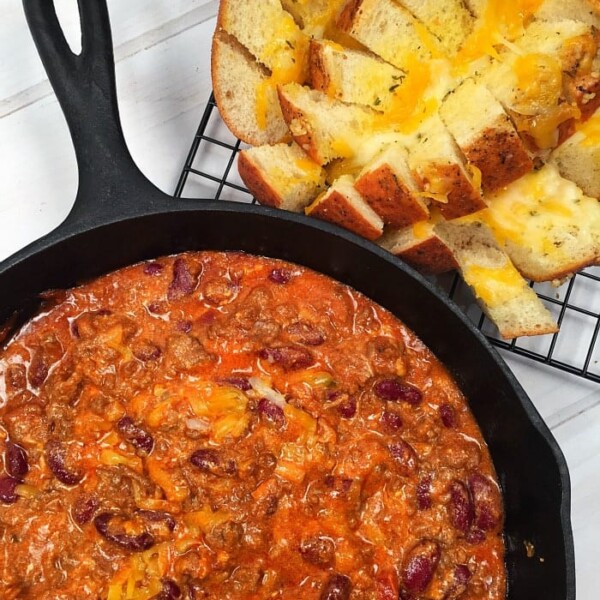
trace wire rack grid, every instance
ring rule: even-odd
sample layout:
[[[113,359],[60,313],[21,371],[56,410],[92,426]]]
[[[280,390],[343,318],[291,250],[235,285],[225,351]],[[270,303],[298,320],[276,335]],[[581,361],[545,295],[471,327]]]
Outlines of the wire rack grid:
[[[457,274],[447,274],[433,279],[434,283],[457,303],[477,327],[486,335],[493,345],[504,350],[579,376],[591,381],[600,383],[600,268],[593,267],[578,274],[557,288],[551,284],[531,284],[537,294],[555,317],[560,327],[559,334],[522,338],[506,341],[500,338],[496,329],[480,310],[470,290]],[[237,172],[236,162],[237,154],[246,145],[231,134],[221,119],[212,94],[206,106],[181,173],[174,195],[178,197],[213,197],[218,200],[252,203],[257,202],[245,187]]]

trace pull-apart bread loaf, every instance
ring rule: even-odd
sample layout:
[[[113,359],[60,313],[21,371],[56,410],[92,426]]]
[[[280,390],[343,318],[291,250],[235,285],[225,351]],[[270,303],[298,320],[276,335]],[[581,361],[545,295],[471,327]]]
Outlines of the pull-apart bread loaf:
[[[458,269],[485,311],[505,338],[557,331],[555,321],[525,281],[561,281],[579,269],[600,263],[600,0],[225,0],[221,0],[218,22],[213,40],[212,73],[215,97],[223,119],[234,134],[252,146],[239,153],[238,167],[241,177],[260,203],[330,221],[377,243],[426,274]]]

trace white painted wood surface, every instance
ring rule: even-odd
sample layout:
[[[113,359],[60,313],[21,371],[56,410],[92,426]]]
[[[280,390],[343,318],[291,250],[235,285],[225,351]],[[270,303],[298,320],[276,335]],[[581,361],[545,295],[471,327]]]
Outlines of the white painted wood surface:
[[[210,91],[209,51],[217,0],[109,0],[115,49],[118,93],[124,130],[132,155],[144,173],[162,190],[172,193]],[[67,129],[27,29],[20,2],[16,0],[0,0],[0,260],[55,227],[68,213],[76,193],[76,165]],[[597,559],[600,551],[600,386],[505,353],[505,358],[559,441],[570,467],[573,490],[572,515],[576,549],[578,596],[580,600],[600,598]],[[74,0],[57,0],[58,10],[70,41],[77,48],[78,26]],[[211,192],[209,188],[193,183],[193,196]]]

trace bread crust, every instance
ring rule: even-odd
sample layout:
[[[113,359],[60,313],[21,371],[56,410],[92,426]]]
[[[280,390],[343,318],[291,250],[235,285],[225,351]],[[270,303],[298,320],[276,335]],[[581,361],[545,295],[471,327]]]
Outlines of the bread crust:
[[[447,194],[447,202],[435,202],[436,207],[445,219],[453,219],[471,214],[487,207],[480,194],[459,164],[447,164],[435,163],[428,166],[426,170],[416,171],[412,173],[426,191],[432,182],[440,181],[444,182]]]
[[[523,276],[525,278],[535,282],[561,281],[567,279],[580,270],[593,266],[600,266],[600,256],[596,256],[595,258],[589,258],[582,260],[575,260],[560,269],[556,269],[551,272],[546,272],[542,275],[533,271],[528,269],[525,265],[521,264],[518,265],[518,270]],[[509,248],[509,244],[507,244],[507,248]]]
[[[352,205],[344,195],[336,190],[331,190],[325,194],[307,209],[307,214],[338,225],[372,241],[380,237],[382,233],[382,228],[375,227],[371,222],[366,220]]]
[[[313,40],[310,44],[309,49],[309,82],[312,88],[322,91],[326,93],[329,89],[331,82],[328,71],[325,65],[323,45],[318,43]]]
[[[288,125],[292,136],[297,144],[310,156],[310,158],[319,164],[324,164],[328,161],[326,157],[321,156],[318,145],[312,132],[312,128],[301,110],[296,107],[285,95],[281,88],[282,87],[278,87],[278,96],[283,116],[285,121]]]
[[[500,128],[490,127],[482,132],[478,139],[474,140],[469,146],[462,148],[467,160],[482,172],[482,187],[485,192],[490,192],[506,186],[532,170],[533,162],[517,133],[511,128]]]
[[[384,223],[395,228],[400,228],[428,219],[429,212],[423,201],[416,197],[413,193],[398,177],[389,165],[384,164],[373,170],[366,173],[357,179],[355,187],[369,205],[383,219]]]
[[[356,15],[362,4],[363,0],[351,0],[345,5],[338,18],[336,24],[342,31],[349,32],[351,29]]]
[[[566,86],[569,97],[572,101],[576,103],[581,112],[581,121],[586,121],[591,117],[600,106],[600,77],[596,74],[580,75],[574,78],[568,78]]]
[[[239,61],[237,68],[246,70],[257,82],[266,82],[269,78],[269,71],[261,65],[237,39],[224,31],[216,31],[213,37],[211,49],[211,75],[215,100],[222,118],[229,129],[236,137],[249,144],[253,145],[272,144],[289,140],[290,135],[285,122],[277,104],[273,104],[273,109],[267,116],[267,129],[260,129],[256,117],[256,98],[245,99],[245,116],[242,120],[239,114],[235,114],[234,105],[244,105],[244,103],[236,99],[236,94],[238,82],[224,76],[223,70],[226,62],[224,55],[227,49],[231,50],[237,57]]]
[[[266,181],[260,168],[242,151],[238,155],[238,171],[247,188],[254,197],[259,200],[261,204],[276,208],[280,208],[282,204],[282,198],[279,192]]]
[[[449,248],[445,245],[443,241],[435,235],[421,241],[417,241],[413,244],[405,248],[392,252],[397,256],[424,274],[436,275],[448,272],[458,268],[458,264],[454,258]]]

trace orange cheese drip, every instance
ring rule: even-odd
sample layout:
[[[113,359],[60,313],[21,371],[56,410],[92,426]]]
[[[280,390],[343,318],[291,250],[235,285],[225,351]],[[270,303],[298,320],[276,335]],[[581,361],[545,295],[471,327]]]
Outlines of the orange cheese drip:
[[[486,55],[497,58],[498,56],[495,46],[501,42],[503,38],[511,41],[515,39],[524,31],[524,27],[532,16],[541,5],[543,0],[517,0],[510,2],[503,0],[489,0],[484,13],[476,26],[463,45],[455,59],[455,67],[459,68],[474,60]]]

